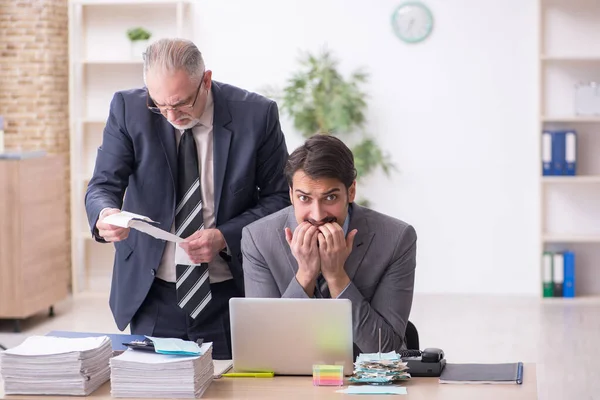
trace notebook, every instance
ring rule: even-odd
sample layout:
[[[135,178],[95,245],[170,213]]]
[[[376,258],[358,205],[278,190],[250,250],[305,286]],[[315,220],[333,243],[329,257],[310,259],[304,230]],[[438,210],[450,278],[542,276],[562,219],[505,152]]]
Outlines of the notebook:
[[[440,383],[478,384],[522,384],[523,378],[523,362],[515,363],[489,364],[453,364],[447,363],[440,377]]]

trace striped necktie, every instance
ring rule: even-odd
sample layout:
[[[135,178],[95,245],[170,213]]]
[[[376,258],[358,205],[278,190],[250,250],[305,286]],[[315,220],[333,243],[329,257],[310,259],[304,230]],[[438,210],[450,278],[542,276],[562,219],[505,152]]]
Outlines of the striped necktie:
[[[315,291],[315,297],[324,298],[331,298],[331,295],[326,281],[322,274],[320,273],[317,278],[316,282]]]
[[[187,129],[181,136],[178,152],[178,169],[177,204],[175,215],[175,225],[176,235],[185,238],[191,235],[198,230],[204,229],[197,149],[191,128]],[[194,320],[208,304],[211,298],[208,264],[204,263],[200,265],[176,265],[176,288],[178,305],[186,311]]]

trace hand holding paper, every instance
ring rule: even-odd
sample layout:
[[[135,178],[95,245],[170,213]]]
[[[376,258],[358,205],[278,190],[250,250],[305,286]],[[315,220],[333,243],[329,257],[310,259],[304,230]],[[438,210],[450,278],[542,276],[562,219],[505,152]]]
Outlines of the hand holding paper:
[[[191,261],[196,264],[211,262],[214,258],[226,245],[226,243],[222,234],[218,229],[203,229],[196,232],[184,240],[180,247],[184,249],[189,256]]]
[[[121,213],[121,210],[114,208],[104,210],[101,214],[96,225],[98,232],[99,236],[103,238],[106,242],[115,242],[123,240],[127,238],[130,231],[129,227],[125,226],[111,224],[106,222],[105,219],[108,216],[117,214]]]
[[[155,238],[169,241],[181,244],[181,246],[176,246],[175,259],[175,264],[194,265],[198,265],[201,263],[210,262],[219,251],[226,246],[222,233],[216,229],[209,229],[197,231],[191,236],[185,240],[171,233],[157,227],[156,222],[145,216],[125,211],[120,211],[107,216],[103,219],[102,223],[126,229],[132,228],[145,233]]]
[[[121,211],[121,212],[110,215],[104,218],[103,222],[112,225],[124,228],[133,228],[158,239],[166,240],[177,243],[183,242],[183,239],[171,233],[161,229],[151,224],[156,224],[156,222],[147,217],[137,214],[125,211]]]

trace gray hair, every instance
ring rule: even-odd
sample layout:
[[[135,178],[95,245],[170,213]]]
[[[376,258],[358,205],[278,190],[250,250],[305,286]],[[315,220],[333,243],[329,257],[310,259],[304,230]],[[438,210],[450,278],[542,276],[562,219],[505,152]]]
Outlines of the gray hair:
[[[193,81],[199,82],[205,70],[205,65],[201,53],[194,43],[188,40],[179,38],[170,39],[166,38],[157,41],[150,45],[143,54],[144,66],[143,76],[145,84],[147,74],[150,69],[157,70],[164,72],[170,72],[184,69]]]

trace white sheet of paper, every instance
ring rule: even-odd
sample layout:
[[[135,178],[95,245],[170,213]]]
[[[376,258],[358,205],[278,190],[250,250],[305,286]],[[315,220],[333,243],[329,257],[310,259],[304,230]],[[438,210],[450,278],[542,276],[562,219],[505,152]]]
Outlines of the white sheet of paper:
[[[174,355],[162,354],[151,352],[128,349],[114,358],[120,361],[137,362],[147,364],[158,364],[173,363],[197,359],[202,355]],[[201,354],[204,354],[209,349],[213,342],[205,342],[200,348]]]
[[[106,336],[79,338],[67,338],[47,336],[30,336],[21,344],[5,351],[6,354],[26,356],[34,356],[51,355],[86,351],[99,348],[105,341],[111,340]]]
[[[223,374],[227,372],[231,369],[233,365],[233,361],[231,360],[213,360],[214,368],[214,377],[217,378],[221,378]]]
[[[158,239],[161,239],[177,243],[180,243],[184,241],[183,239],[171,233],[161,229],[155,226],[142,221],[136,220],[130,221],[130,227],[145,233]]]
[[[133,213],[126,211],[121,211],[121,212],[107,216],[103,220],[103,222],[113,225],[125,228],[130,227],[130,221],[133,219],[138,219],[143,220],[149,222],[154,222],[149,218],[145,216]]]
[[[103,222],[113,225],[125,228],[132,228],[147,234],[155,238],[169,241],[177,243],[181,243],[185,240],[169,232],[159,228],[151,224],[153,221],[149,218],[145,216],[125,211],[121,211],[120,213],[113,214],[108,216],[103,219]]]
[[[184,249],[177,245],[178,246],[175,246],[176,250],[175,251],[175,265],[179,264],[186,265],[201,265],[195,263],[191,261],[188,255],[185,251]]]

